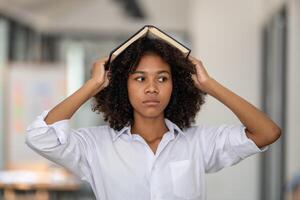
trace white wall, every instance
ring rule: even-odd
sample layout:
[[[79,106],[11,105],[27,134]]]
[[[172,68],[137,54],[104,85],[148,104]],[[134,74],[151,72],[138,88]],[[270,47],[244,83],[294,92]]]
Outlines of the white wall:
[[[288,22],[287,31],[288,32],[287,51],[288,54],[287,59],[287,106],[286,110],[287,114],[286,129],[283,133],[286,138],[286,172],[286,181],[290,181],[295,174],[300,173],[300,158],[299,154],[300,150],[300,138],[299,129],[298,125],[300,121],[300,108],[299,104],[300,94],[299,90],[300,84],[299,73],[300,75],[300,59],[299,55],[300,49],[300,0],[269,0],[259,2],[259,7],[258,22],[261,27],[270,17],[273,14],[282,6],[285,5],[287,6],[287,18]]]
[[[215,0],[199,1],[191,1],[190,9],[190,28],[192,39],[192,54],[203,61],[206,68],[212,77],[239,95],[245,98],[253,104],[260,107],[260,87],[261,83],[260,76],[260,30],[258,24],[258,17],[257,2],[253,1],[243,1],[235,0],[219,1]],[[242,200],[254,200],[259,198],[259,155],[255,155],[243,161],[237,165],[223,170],[215,174],[207,175],[207,195],[209,200]],[[197,119],[197,123],[221,124],[223,123],[236,124],[240,123],[233,113],[222,104],[209,96],[206,104]]]
[[[300,50],[300,0],[256,0],[250,1],[228,0],[224,1],[210,0],[203,1],[191,0],[190,5],[189,27],[192,39],[192,54],[202,60],[208,71],[214,78],[229,88],[255,105],[260,107],[261,79],[260,81],[261,63],[261,31],[264,24],[280,7],[286,4],[288,12],[288,37],[287,100],[287,127],[284,133],[286,137],[286,170],[287,180],[290,180],[296,173],[300,173],[300,159],[299,155],[300,149],[300,137],[299,130],[300,108],[299,104],[300,94],[299,90],[300,84],[299,73],[300,75],[300,58],[299,54]],[[259,154],[243,161],[237,165],[207,177],[208,195],[208,200],[236,200],[240,199],[247,200],[252,200],[259,199],[260,184],[259,173]],[[206,104],[197,119],[197,123],[210,123],[214,124],[227,123],[238,123],[237,118],[226,108],[222,104],[209,97]]]
[[[287,137],[287,157],[286,161],[287,166],[286,171],[288,180],[290,180],[296,173],[300,174],[300,155],[299,157],[300,149],[300,134],[299,130],[300,114],[300,108],[299,104],[300,100],[300,94],[299,90],[300,86],[300,77],[299,79],[300,71],[300,0],[290,0],[288,4],[288,10],[290,14],[288,20],[288,33],[289,38],[288,41],[288,53],[289,51],[288,60],[288,87],[287,94],[288,92],[287,101],[288,104],[287,109],[287,129],[285,133]]]

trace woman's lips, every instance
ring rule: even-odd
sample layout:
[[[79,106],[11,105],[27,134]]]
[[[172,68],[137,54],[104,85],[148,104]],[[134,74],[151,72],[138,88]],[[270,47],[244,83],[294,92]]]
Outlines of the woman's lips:
[[[161,102],[154,100],[151,100],[147,101],[143,101],[144,104],[148,106],[155,106],[159,104]]]

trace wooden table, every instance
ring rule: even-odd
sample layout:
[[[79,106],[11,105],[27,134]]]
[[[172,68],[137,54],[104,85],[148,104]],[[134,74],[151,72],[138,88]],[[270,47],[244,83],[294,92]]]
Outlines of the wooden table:
[[[61,191],[74,192],[80,189],[80,184],[78,180],[77,180],[71,175],[64,172],[60,175],[65,175],[65,179],[58,181],[54,181],[50,179],[51,175],[51,172],[46,172],[42,173],[36,172],[39,178],[33,181],[26,182],[26,181],[18,181],[18,179],[14,180],[14,178],[10,176],[13,175],[15,171],[0,171],[0,189],[4,190],[4,200],[22,200],[27,198],[18,198],[15,191],[34,191],[34,199],[39,200],[49,200],[50,198],[49,192],[54,191]],[[16,176],[20,176],[20,171],[16,172]],[[7,181],[3,181],[5,176],[7,177]],[[32,197],[29,199],[33,199]],[[2,180],[1,178],[2,174]]]

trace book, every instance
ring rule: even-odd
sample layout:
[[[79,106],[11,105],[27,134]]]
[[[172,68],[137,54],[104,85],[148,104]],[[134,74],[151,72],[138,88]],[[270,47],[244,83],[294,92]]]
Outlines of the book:
[[[119,46],[112,50],[109,56],[108,64],[109,63],[111,62],[121,53],[131,44],[137,40],[142,37],[156,38],[164,40],[164,41],[180,50],[186,58],[188,57],[191,51],[190,49],[167,34],[158,28],[152,25],[146,25],[138,31],[127,40]]]

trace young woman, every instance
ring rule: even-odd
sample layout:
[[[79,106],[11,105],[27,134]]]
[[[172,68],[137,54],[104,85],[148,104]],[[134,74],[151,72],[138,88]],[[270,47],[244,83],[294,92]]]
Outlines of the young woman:
[[[263,113],[252,105],[220,84],[209,75],[200,61],[190,56],[187,60],[179,50],[160,40],[155,39],[141,38],[131,45],[109,64],[107,58],[102,59],[94,64],[91,78],[80,89],[50,110],[46,110],[27,128],[26,139],[27,145],[43,156],[67,168],[91,185],[97,199],[106,200],[117,200],[124,199],[133,200],[162,199],[166,200],[187,199],[202,200],[206,198],[204,175],[234,164],[249,156],[266,150],[268,145],[280,138],[281,131],[279,127]],[[242,124],[234,126],[226,125],[215,127],[200,125],[192,125],[195,117],[204,101],[205,94],[211,95],[225,105],[238,117]],[[69,127],[69,120],[79,107],[93,96],[94,99],[93,111],[101,112],[109,125],[91,127],[74,130]],[[105,65],[109,65],[109,71],[105,71]]]

